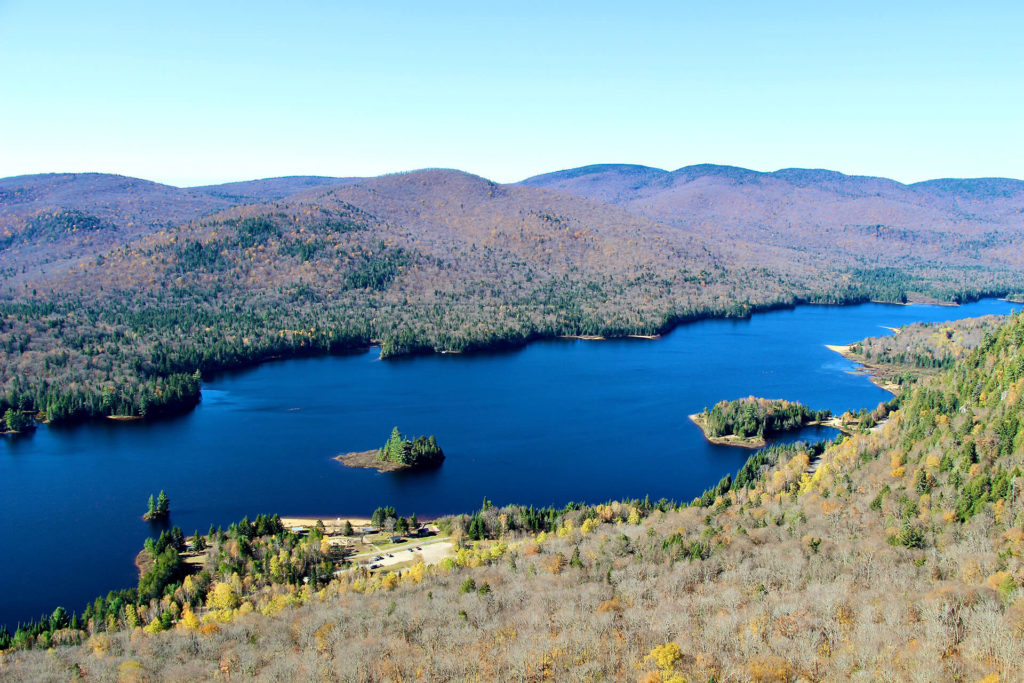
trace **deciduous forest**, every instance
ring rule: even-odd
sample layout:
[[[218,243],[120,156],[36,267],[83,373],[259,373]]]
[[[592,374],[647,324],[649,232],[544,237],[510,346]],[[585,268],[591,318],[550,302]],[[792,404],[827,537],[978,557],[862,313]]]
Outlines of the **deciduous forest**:
[[[438,520],[459,546],[455,556],[437,565],[371,573],[359,568],[326,577],[316,531],[303,540],[281,530],[279,520],[264,517],[192,540],[204,559],[192,570],[182,570],[180,530],[149,541],[141,554],[139,588],[99,599],[82,614],[61,610],[15,634],[2,634],[5,672],[24,678],[96,677],[210,678],[224,676],[390,680],[431,675],[449,678],[530,679],[598,678],[660,680],[816,680],[897,678],[911,680],[1014,680],[1024,675],[1024,513],[1021,506],[1024,441],[1024,317],[1017,315],[982,340],[975,350],[949,368],[904,390],[879,428],[812,448],[800,444],[757,451],[739,472],[689,503],[628,501],[540,510],[484,504],[477,513]]]
[[[755,174],[725,167],[689,167],[637,199],[609,203],[575,194],[549,180],[502,186],[461,172],[432,170],[358,180],[286,179],[247,186],[247,195],[209,188],[181,189],[108,175],[30,176],[0,180],[4,199],[0,219],[0,350],[0,414],[11,408],[44,421],[110,416],[149,417],[195,405],[202,375],[282,356],[339,353],[377,343],[383,357],[420,352],[466,351],[524,344],[532,339],[560,335],[649,335],[698,317],[747,315],[754,310],[800,303],[929,300],[957,301],[1024,290],[1019,266],[1024,258],[1024,191],[1017,187],[904,186],[879,179],[832,175]]]

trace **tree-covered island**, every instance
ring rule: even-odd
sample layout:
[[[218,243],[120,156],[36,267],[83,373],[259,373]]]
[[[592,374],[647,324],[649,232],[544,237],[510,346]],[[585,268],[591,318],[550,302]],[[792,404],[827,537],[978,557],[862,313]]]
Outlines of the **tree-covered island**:
[[[148,521],[157,521],[166,520],[169,516],[169,499],[166,494],[162,489],[155,501],[153,495],[149,496],[147,511],[143,516],[143,520]]]
[[[831,417],[831,412],[827,410],[815,411],[799,403],[778,399],[765,399],[752,396],[735,400],[718,402],[709,411],[706,407],[702,413],[690,415],[690,419],[700,427],[705,437],[712,443],[753,448],[763,447],[766,443],[765,436],[798,428],[805,425],[824,421]]]
[[[384,446],[380,449],[339,455],[335,459],[350,467],[372,468],[384,472],[412,469],[421,469],[439,466],[446,457],[433,436],[419,436],[411,440],[404,437],[396,425]]]
[[[17,434],[23,433],[31,430],[35,428],[35,423],[31,416],[24,411],[12,408],[8,408],[3,414],[2,419],[0,419],[0,433]]]

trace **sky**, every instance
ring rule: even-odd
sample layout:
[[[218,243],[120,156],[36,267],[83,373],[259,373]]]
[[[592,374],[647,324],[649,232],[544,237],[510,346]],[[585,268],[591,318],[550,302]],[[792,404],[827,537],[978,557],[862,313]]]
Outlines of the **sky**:
[[[381,0],[304,2],[143,2],[0,0],[0,176],[45,172],[108,171],[182,186],[286,175],[366,176],[429,167],[458,168],[502,182],[591,163],[637,163],[671,169],[698,163],[730,164],[765,171],[788,167],[825,168],[910,182],[939,177],[1024,176],[1024,3],[1014,2],[663,2],[386,2]]]

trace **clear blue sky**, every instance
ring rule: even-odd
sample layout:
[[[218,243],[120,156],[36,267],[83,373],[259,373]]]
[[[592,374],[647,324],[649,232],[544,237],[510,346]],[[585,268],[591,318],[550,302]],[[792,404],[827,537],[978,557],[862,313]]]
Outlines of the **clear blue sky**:
[[[105,171],[185,185],[293,174],[368,175],[432,166],[461,168],[499,181],[515,181],[536,173],[599,162],[637,163],[669,168],[707,162],[770,170],[797,165],[892,177],[906,182],[944,176],[1024,176],[1024,2],[542,2],[492,3],[343,1],[305,2],[108,2],[0,0],[0,176],[52,171]]]

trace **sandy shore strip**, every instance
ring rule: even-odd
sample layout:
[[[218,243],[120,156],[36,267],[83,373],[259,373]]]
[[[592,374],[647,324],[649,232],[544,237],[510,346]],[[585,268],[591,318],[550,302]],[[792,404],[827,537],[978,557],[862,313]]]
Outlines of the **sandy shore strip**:
[[[688,416],[690,420],[700,428],[702,434],[708,442],[718,445],[733,446],[751,449],[756,449],[764,447],[767,442],[763,437],[743,437],[733,434],[722,436],[709,436],[706,431],[702,414],[693,414]]]
[[[345,522],[348,521],[354,529],[373,526],[370,518],[332,515],[320,517],[308,516],[295,516],[281,517],[282,524],[285,528],[290,529],[296,527],[303,527],[307,528],[315,526],[318,521],[322,521],[326,530],[330,533],[341,533],[344,527]]]
[[[853,345],[837,345],[825,344],[825,347],[832,351],[840,354],[845,356],[849,352]]]
[[[412,469],[412,466],[379,459],[380,449],[374,449],[369,451],[353,452],[338,455],[333,458],[345,466],[356,468],[374,469],[380,472],[389,472]]]
[[[851,349],[853,345],[835,345],[825,344],[824,346],[830,350],[859,365],[858,369],[850,374],[867,374],[871,382],[880,388],[894,395],[898,395],[902,389],[900,385],[894,381],[888,372],[882,368],[852,354]]]

